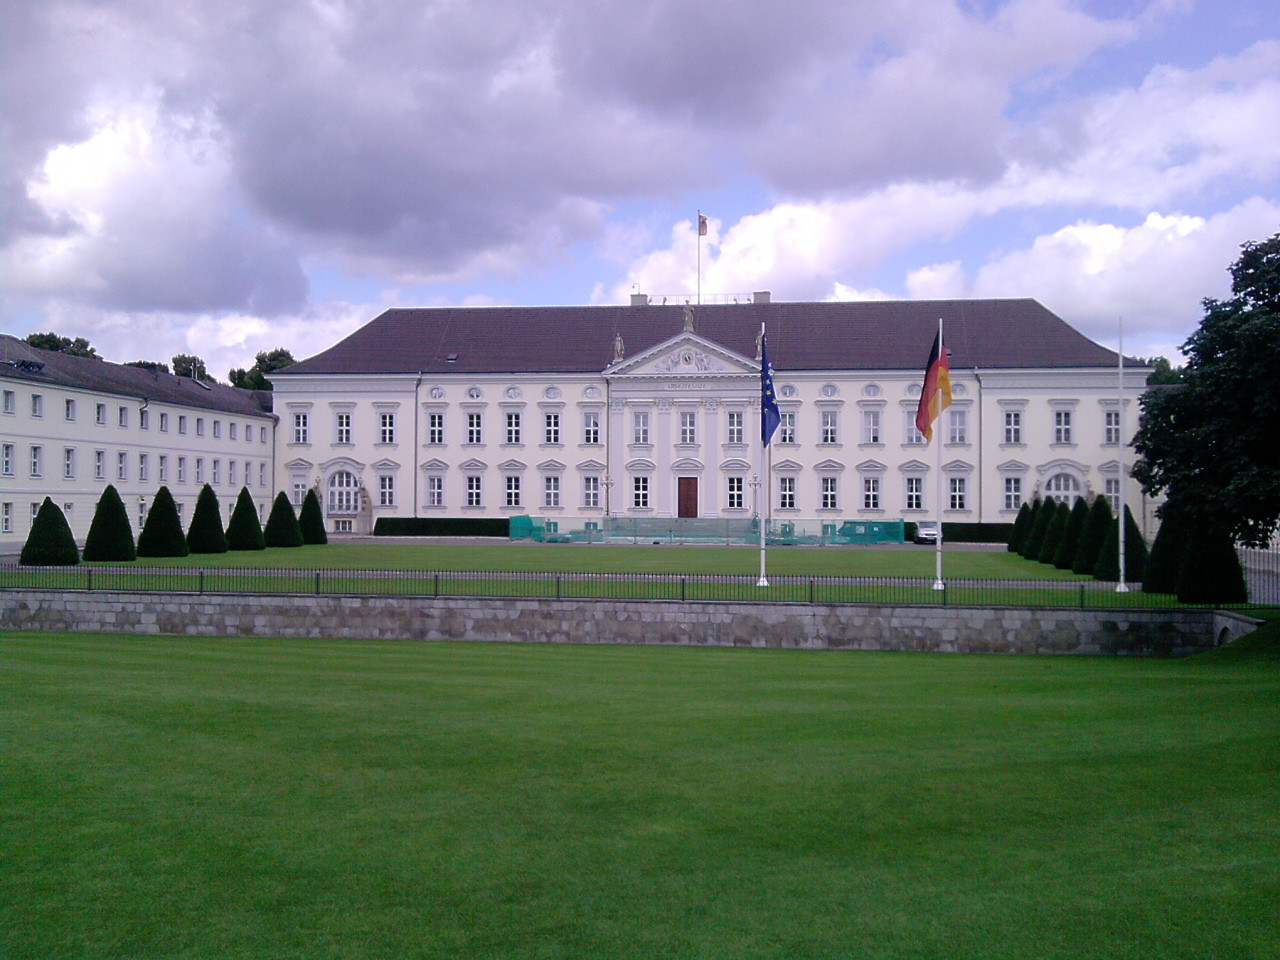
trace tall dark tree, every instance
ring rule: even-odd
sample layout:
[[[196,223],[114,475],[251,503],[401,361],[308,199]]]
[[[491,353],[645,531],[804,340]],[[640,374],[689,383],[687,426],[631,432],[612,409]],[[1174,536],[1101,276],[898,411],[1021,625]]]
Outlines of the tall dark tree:
[[[1040,508],[1036,512],[1033,524],[1027,538],[1022,554],[1026,559],[1038,561],[1047,533],[1057,509],[1057,505],[1052,497],[1046,497],[1041,502]]]
[[[1042,563],[1053,564],[1065,537],[1071,510],[1064,501],[1056,506],[1049,524],[1037,559]]]
[[[188,548],[192,554],[213,554],[228,552],[228,543],[222,524],[219,504],[215,491],[206,483],[201,489],[187,534]]]
[[[136,548],[127,511],[114,485],[108,484],[99,499],[84,546],[83,557],[84,561],[128,562],[136,559]]]
[[[299,519],[303,542],[309,545],[320,545],[327,544],[327,535],[318,495],[314,489],[309,489],[303,503]]]
[[[1076,500],[1069,513],[1065,532],[1053,561],[1054,566],[1059,569],[1071,570],[1089,514],[1089,506],[1085,498],[1081,497]]]
[[[242,368],[235,368],[229,371],[229,381],[232,386],[248,389],[271,391],[273,386],[268,378],[272,372],[297,362],[286,348],[277,348],[270,351],[256,353],[254,366],[246,370]]]
[[[207,373],[205,362],[199,356],[184,354],[179,354],[171,358],[172,371],[175,376],[206,381],[214,380]]]
[[[137,541],[137,556],[142,557],[185,557],[190,553],[175,502],[168,487],[162,485],[154,497]]]
[[[305,543],[299,523],[287,494],[282,490],[276,497],[268,519],[265,534],[266,545],[270,547],[300,547]]]
[[[227,527],[226,534],[229,549],[233,551],[246,551],[263,550],[266,546],[262,527],[252,497],[247,488],[242,487]]]
[[[1114,519],[1106,496],[1096,496],[1091,504],[1089,513],[1071,569],[1074,573],[1090,575],[1094,572],[1094,566],[1105,542],[1109,528]]]
[[[1178,579],[1177,598],[1182,603],[1209,604],[1244,603],[1248,600],[1247,588],[1242,569],[1235,546],[1228,535],[1222,531],[1207,527],[1198,527],[1189,532]]]
[[[1031,504],[1024,501],[1016,516],[1007,546],[1008,553],[1020,553],[1022,545],[1026,538],[1028,528],[1032,520],[1033,508]]]
[[[1176,593],[1178,578],[1186,546],[1186,530],[1175,514],[1166,512],[1152,545],[1143,573],[1143,591],[1149,593],[1171,594]]]
[[[1192,528],[1257,547],[1269,543],[1280,522],[1280,383],[1274,359],[1280,336],[1280,236],[1245,244],[1240,258],[1230,267],[1232,296],[1224,301],[1206,299],[1202,324],[1181,348],[1187,360],[1181,385],[1148,391],[1143,400],[1143,418],[1133,444],[1139,456],[1133,472],[1149,495],[1163,495]]]
[[[1148,549],[1140,531],[1127,505],[1124,509],[1125,537],[1125,582],[1143,581]],[[1119,548],[1119,524],[1112,522],[1094,564],[1093,575],[1096,580],[1115,582],[1120,579]]]
[[[74,356],[96,359],[101,359],[86,339],[81,337],[74,338],[62,337],[52,332],[46,333],[34,333],[27,336],[24,341],[29,345],[41,349],[65,353]]]
[[[20,554],[19,564],[27,566],[68,566],[78,564],[80,557],[74,538],[64,514],[51,498],[46,496],[37,512],[27,539]]]

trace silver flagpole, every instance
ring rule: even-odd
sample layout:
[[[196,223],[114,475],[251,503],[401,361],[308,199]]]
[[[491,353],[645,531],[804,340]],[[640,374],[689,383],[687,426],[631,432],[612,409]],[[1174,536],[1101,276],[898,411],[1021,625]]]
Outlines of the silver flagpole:
[[[697,304],[701,305],[701,254],[702,232],[702,215],[698,209],[695,227],[697,238],[697,269],[696,296]]]
[[[1125,431],[1124,386],[1123,334],[1123,321],[1121,316],[1118,320],[1118,402],[1119,406],[1118,423],[1119,434],[1118,441],[1119,485],[1118,508],[1118,558],[1119,580],[1115,592],[1122,593],[1128,592],[1126,580],[1126,525],[1125,521],[1126,501],[1125,491],[1126,483],[1124,457]]]
[[[767,545],[766,532],[770,503],[771,446],[765,442],[763,446],[764,462],[764,473],[761,486],[757,488],[757,495],[763,489],[764,505],[762,510],[757,502],[757,513],[760,521],[759,536],[760,558],[760,571],[757,587],[769,587],[766,571],[766,555]],[[765,324],[762,320],[761,329],[762,355],[761,360],[762,364],[767,363],[767,350],[765,336]],[[763,428],[765,413],[765,398],[762,390],[761,401],[761,423]]]
[[[937,524],[936,549],[936,578],[932,589],[945,590],[943,578],[943,526],[942,522],[943,506],[942,438],[943,424],[942,420],[941,389],[940,383],[935,380],[935,389],[939,399],[937,422],[936,462],[937,466],[936,492],[935,496]],[[940,367],[945,361],[945,346],[943,338],[943,319],[939,316],[938,333],[938,343],[939,351],[937,363]]]

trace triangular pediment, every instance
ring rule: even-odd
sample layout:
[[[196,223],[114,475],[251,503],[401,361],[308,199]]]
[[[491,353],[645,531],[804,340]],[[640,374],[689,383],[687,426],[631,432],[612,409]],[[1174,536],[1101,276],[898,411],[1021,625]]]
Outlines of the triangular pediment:
[[[546,472],[563,472],[567,467],[564,463],[554,459],[550,459],[537,464],[537,468],[541,471]]]
[[[438,458],[433,458],[420,465],[420,470],[427,471],[443,471],[449,469],[449,464]]]
[[[292,471],[303,470],[310,470],[314,465],[312,462],[303,458],[295,458],[284,464],[285,468]]]
[[[476,458],[471,458],[459,465],[460,469],[468,471],[482,471],[487,469],[487,463]]]
[[[841,471],[845,468],[845,464],[837,460],[828,458],[816,463],[813,468],[815,471],[832,472]]]
[[[774,464],[772,468],[774,472],[798,472],[803,469],[803,465],[793,459],[785,459]]]
[[[874,459],[869,459],[857,464],[855,469],[860,472],[867,473],[883,472],[887,470],[887,466],[883,463]]]
[[[602,471],[606,469],[606,464],[598,460],[592,459],[580,462],[576,465],[576,469],[583,471]]]
[[[1001,472],[1010,473],[1025,472],[1030,469],[1030,465],[1018,460],[1015,459],[1006,461],[997,465],[996,469]]]
[[[388,458],[384,458],[377,461],[371,465],[373,469],[383,471],[387,470],[398,469],[400,464],[396,461]]]
[[[655,346],[610,365],[603,372],[606,377],[696,377],[700,378],[758,376],[760,368],[758,363],[695,333],[686,331]]]
[[[960,459],[956,459],[943,465],[943,470],[947,472],[970,472],[974,469],[972,464]]]
[[[507,472],[522,471],[526,469],[526,464],[520,460],[512,458],[504,461],[498,464],[498,469]]]

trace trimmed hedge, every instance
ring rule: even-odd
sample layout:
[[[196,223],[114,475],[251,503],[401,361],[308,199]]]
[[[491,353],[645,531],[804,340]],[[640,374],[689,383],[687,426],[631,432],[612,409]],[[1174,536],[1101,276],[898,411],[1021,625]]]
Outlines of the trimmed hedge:
[[[1046,531],[1045,537],[1038,558],[1041,563],[1053,565],[1065,539],[1067,528],[1071,513],[1071,509],[1063,502],[1055,507],[1052,518]]]
[[[1149,593],[1176,594],[1179,574],[1186,545],[1186,533],[1181,523],[1171,514],[1163,519],[1153,542],[1143,573],[1143,591]]]
[[[375,523],[374,536],[458,536],[508,538],[510,531],[509,518],[429,518],[381,517]]]
[[[1094,566],[1107,537],[1107,531],[1114,521],[1108,499],[1104,496],[1095,496],[1092,504],[1072,567],[1074,573],[1088,575],[1094,573]]]
[[[1089,514],[1089,506],[1085,498],[1077,498],[1069,514],[1064,536],[1056,554],[1053,559],[1053,564],[1056,568],[1066,570],[1071,569]]]
[[[299,547],[304,544],[304,537],[300,525],[288,496],[284,491],[280,491],[274,501],[268,519],[264,536],[267,546],[287,548]]]
[[[84,561],[113,562],[127,562],[136,560],[136,548],[126,508],[114,485],[108,484],[99,499],[84,546],[83,557]]]
[[[1056,502],[1050,497],[1046,497],[1041,503],[1039,509],[1035,512],[1034,522],[1023,548],[1022,555],[1028,560],[1038,561],[1043,544],[1057,507]]]
[[[142,557],[186,557],[189,553],[186,539],[173,497],[167,486],[161,486],[153,500],[137,542],[137,556]]]
[[[1188,534],[1177,585],[1177,598],[1180,602],[1200,604],[1245,603],[1248,598],[1244,575],[1234,544],[1228,535],[1216,531],[1198,530]]]
[[[212,554],[228,552],[227,538],[223,530],[218,499],[212,488],[206,483],[201,490],[187,535],[188,548],[192,554]]]
[[[1142,582],[1144,575],[1144,569],[1148,554],[1148,549],[1127,504],[1125,510],[1125,582]],[[1119,535],[1118,524],[1113,522],[1094,565],[1094,579],[1111,582],[1118,581],[1120,576],[1119,561]]]
[[[25,566],[63,566],[78,565],[80,558],[78,549],[68,523],[62,511],[47,495],[38,510],[20,556],[19,563]]]
[[[1020,553],[1028,535],[1030,526],[1033,521],[1034,508],[1030,502],[1023,501],[1016,518],[1007,545],[1008,552],[1015,553]]]
[[[242,487],[226,531],[226,537],[229,549],[235,551],[250,551],[263,550],[266,546],[262,529],[252,497],[247,488]]]
[[[314,489],[309,489],[304,499],[298,520],[303,544],[310,545],[322,545],[328,542],[318,495]]]
[[[1010,523],[943,522],[942,529],[944,542],[1008,544],[1015,525]]]

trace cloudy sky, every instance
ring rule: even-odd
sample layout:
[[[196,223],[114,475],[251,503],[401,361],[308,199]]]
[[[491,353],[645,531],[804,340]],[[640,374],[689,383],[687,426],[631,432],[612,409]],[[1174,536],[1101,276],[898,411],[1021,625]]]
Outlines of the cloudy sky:
[[[771,290],[775,299],[1034,297],[1099,341],[1113,344],[1122,317],[1128,354],[1172,355],[1200,320],[1202,297],[1224,296],[1240,242],[1280,233],[1280,21],[1272,0],[875,0],[6,0],[0,7],[0,330],[86,336],[113,361],[199,353],[217,376],[278,345],[302,357],[318,352],[389,305],[617,303],[635,289],[661,298],[696,290],[698,210],[710,218],[701,253],[703,297]]]

